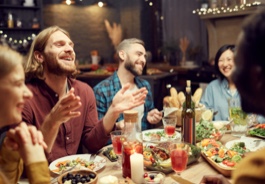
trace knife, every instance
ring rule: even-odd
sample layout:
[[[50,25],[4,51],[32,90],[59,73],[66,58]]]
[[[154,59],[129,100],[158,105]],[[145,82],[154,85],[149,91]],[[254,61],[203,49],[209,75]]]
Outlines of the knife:
[[[179,183],[182,184],[195,184],[179,176],[173,175],[170,177]]]

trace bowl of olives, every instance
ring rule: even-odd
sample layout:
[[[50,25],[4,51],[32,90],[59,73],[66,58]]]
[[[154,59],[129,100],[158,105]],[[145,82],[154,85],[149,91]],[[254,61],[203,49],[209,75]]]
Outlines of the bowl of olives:
[[[70,171],[63,174],[58,177],[58,183],[61,184],[81,183],[88,184],[96,184],[98,179],[97,173],[93,171],[89,170],[73,170],[75,171]]]

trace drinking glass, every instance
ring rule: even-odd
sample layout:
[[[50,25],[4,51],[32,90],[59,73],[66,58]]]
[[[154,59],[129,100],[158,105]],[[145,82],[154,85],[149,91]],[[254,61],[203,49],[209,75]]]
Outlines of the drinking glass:
[[[110,132],[110,134],[112,142],[113,149],[118,158],[117,162],[113,169],[117,169],[115,170],[121,169],[121,162],[122,148],[122,144],[125,140],[125,135],[124,135],[122,130],[117,130]]]
[[[229,116],[231,123],[231,133],[233,136],[240,137],[246,134],[248,124],[247,123],[247,117],[248,115],[241,109],[240,102],[240,101],[241,100],[232,98],[228,100],[229,110]]]
[[[174,141],[176,142],[171,142],[169,147],[171,162],[172,168],[179,177],[181,173],[181,172],[185,170],[187,166],[188,160],[188,154],[190,147],[187,143],[183,142],[178,142]]]
[[[165,116],[167,117],[163,117],[162,120],[165,133],[169,139],[173,139],[172,138],[175,133],[177,121],[177,117],[175,116]]]

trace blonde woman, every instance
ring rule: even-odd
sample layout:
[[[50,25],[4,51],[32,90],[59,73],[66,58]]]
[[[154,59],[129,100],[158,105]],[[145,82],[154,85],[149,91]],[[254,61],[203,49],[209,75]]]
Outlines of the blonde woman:
[[[0,130],[7,129],[4,141],[0,148],[0,183],[17,183],[23,171],[23,165],[25,165],[26,172],[30,183],[50,183],[50,178],[47,161],[43,149],[47,147],[43,140],[42,134],[33,126],[29,126],[24,123],[20,123],[22,119],[21,113],[25,103],[28,99],[32,98],[32,94],[25,84],[25,76],[22,64],[23,58],[21,55],[7,47],[0,45],[0,100],[1,104],[0,115]]]

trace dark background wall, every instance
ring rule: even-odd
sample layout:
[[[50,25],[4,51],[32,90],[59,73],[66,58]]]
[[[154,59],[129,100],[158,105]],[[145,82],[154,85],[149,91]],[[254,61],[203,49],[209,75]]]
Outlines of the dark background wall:
[[[158,52],[165,42],[173,38],[167,37],[163,38],[163,27],[165,27],[165,23],[170,25],[169,29],[176,29],[168,33],[172,35],[176,41],[188,31],[189,37],[194,44],[202,43],[202,38],[201,34],[206,34],[206,32],[201,33],[201,28],[196,26],[204,24],[189,10],[197,6],[197,2],[193,0],[152,0],[147,1],[143,0],[109,0],[110,5],[112,6],[100,8],[96,5],[93,6],[94,0],[84,0],[81,2],[77,0],[75,5],[67,5],[61,4],[61,0],[45,0],[43,6],[44,28],[53,25],[57,25],[69,31],[73,41],[74,41],[78,60],[82,63],[86,62],[90,62],[90,50],[99,50],[99,55],[103,57],[105,63],[112,63],[115,50],[109,38],[104,24],[104,20],[107,19],[111,24],[115,22],[120,23],[123,29],[123,38],[136,37],[144,40],[146,44],[146,50],[152,51],[153,57],[153,62],[157,62],[161,59]],[[182,26],[183,21],[192,22],[187,26]],[[167,10],[169,6],[174,14],[170,14]],[[207,45],[203,45],[204,52],[207,52]],[[153,6],[149,6],[149,2],[153,2]],[[162,6],[165,6],[163,14],[162,10]],[[188,12],[186,7],[190,7]],[[182,4],[177,3],[175,2],[181,2]],[[171,34],[173,32],[176,34]]]

